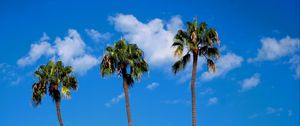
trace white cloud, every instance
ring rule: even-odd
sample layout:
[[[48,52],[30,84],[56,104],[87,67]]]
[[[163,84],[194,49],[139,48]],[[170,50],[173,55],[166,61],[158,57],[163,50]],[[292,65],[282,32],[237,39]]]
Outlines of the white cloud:
[[[259,50],[258,48],[258,53],[256,57],[254,58],[250,58],[249,57],[248,62],[255,62],[268,61],[272,61],[277,60],[283,57],[288,57],[291,59],[287,62],[290,64],[290,68],[295,70],[295,75],[293,76],[297,79],[299,79],[300,77],[300,64],[299,62],[300,42],[299,38],[292,38],[288,36],[287,37],[277,40],[278,39],[268,37],[261,39],[262,46]]]
[[[85,29],[86,32],[91,38],[92,39],[97,42],[101,41],[99,40],[104,40],[105,41],[110,39],[112,35],[111,34],[107,32],[105,33],[101,33],[98,31],[94,29]]]
[[[295,70],[295,72],[294,76],[296,79],[300,78],[300,56],[299,55],[295,55],[291,58],[290,59],[288,62],[291,66],[289,67],[294,70]]]
[[[278,116],[280,116],[280,115],[283,110],[283,108],[277,108],[271,107],[267,107],[266,112],[266,114],[274,114]]]
[[[259,114],[255,113],[251,115],[247,118],[249,119],[253,119],[259,116]]]
[[[244,80],[243,81],[241,86],[241,90],[244,91],[246,91],[256,87],[260,82],[260,75],[257,73],[256,72],[253,76]]]
[[[125,95],[126,94],[122,93],[117,96],[113,98],[108,102],[104,105],[107,107],[110,107],[115,104],[119,103],[120,100],[124,99]]]
[[[27,56],[22,58],[17,61],[17,63],[19,66],[23,66],[30,65],[37,61],[40,57],[44,55],[48,56],[54,54],[55,51],[54,50],[52,46],[48,43],[49,37],[44,33],[39,42],[34,44],[31,44],[31,48]]]
[[[299,51],[299,47],[300,43],[298,38],[291,38],[288,36],[277,41],[275,38],[272,38],[268,37],[261,39],[262,46],[258,51],[258,53],[256,57],[254,58],[250,58],[249,57],[248,62],[265,61],[272,61],[288,55],[294,54],[295,52]]]
[[[57,50],[57,55],[58,55],[60,60],[69,65],[73,66],[75,71],[80,73],[84,73],[91,68],[97,64],[98,62],[97,58],[94,57],[86,53],[85,48],[86,50],[86,46],[84,42],[77,31],[73,29],[69,29],[68,34],[68,36],[65,36],[64,39],[59,38],[59,37],[55,39],[56,46],[55,46]]]
[[[72,60],[74,61],[70,64],[74,67],[74,70],[82,74],[83,74],[88,70],[95,66],[98,62],[98,60],[94,57],[90,55],[84,54],[84,55],[75,59]]]
[[[216,97],[211,97],[213,98],[209,98],[208,101],[208,105],[213,105],[218,103],[218,98]]]
[[[159,83],[154,82],[148,85],[147,86],[146,88],[149,90],[155,90],[159,85]]]
[[[173,100],[167,100],[162,103],[166,104],[170,104],[172,105],[179,104],[186,104],[184,105],[190,104],[190,101],[181,99],[177,99]]]
[[[205,90],[201,91],[200,90],[200,95],[210,95],[214,93],[213,89],[211,88],[206,88]]]
[[[30,74],[26,73],[27,74],[23,74],[23,70],[18,67],[16,67],[16,66],[5,63],[0,63],[0,81],[2,81],[6,83],[7,82],[8,82],[12,85],[17,85],[21,82],[22,82],[24,78],[29,77],[27,76],[32,75],[31,71]]]
[[[40,42],[36,44],[32,44],[28,56],[20,59],[17,62],[19,66],[24,66],[32,64],[36,62],[41,56],[46,55],[50,56],[55,57],[57,56],[59,60],[61,60],[67,65],[71,65],[74,69],[74,71],[83,74],[98,63],[98,61],[96,57],[90,55],[86,52],[86,48],[87,48],[84,42],[81,38],[79,33],[74,29],[69,29],[68,31],[68,35],[63,38],[63,39],[59,37],[56,38],[53,46],[47,41],[45,40],[49,40],[49,37],[44,34]]]
[[[124,33],[125,37],[130,43],[134,43],[136,44],[145,51],[145,54],[146,58],[152,66],[158,66],[162,65],[166,63],[169,63],[174,61],[173,54],[173,49],[171,47],[173,39],[177,31],[177,30],[182,28],[182,21],[179,16],[174,16],[170,21],[166,23],[162,21],[163,20],[157,18],[153,19],[146,23],[141,22],[137,18],[132,15],[129,15],[119,14],[117,15],[108,19],[115,25],[115,29],[120,32]]]
[[[206,72],[202,73],[201,78],[201,80],[207,81],[220,76],[224,75],[230,71],[241,66],[242,61],[243,63],[243,59],[242,57],[237,55],[233,53],[227,53],[219,59],[216,63],[216,72]]]

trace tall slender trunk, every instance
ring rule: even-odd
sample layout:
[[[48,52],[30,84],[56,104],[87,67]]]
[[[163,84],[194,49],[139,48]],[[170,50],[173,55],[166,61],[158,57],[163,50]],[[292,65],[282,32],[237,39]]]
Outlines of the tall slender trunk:
[[[60,101],[57,101],[56,104],[56,109],[58,118],[60,125],[60,126],[64,126],[62,119],[61,113],[60,110]]]
[[[193,53],[193,65],[192,74],[191,87],[192,103],[192,126],[196,126],[196,103],[195,84],[196,77],[197,65],[198,55],[197,53]]]
[[[130,109],[129,95],[127,82],[125,77],[123,77],[123,86],[125,94],[126,102],[126,106],[127,116],[128,122],[128,126],[132,126],[131,114]]]

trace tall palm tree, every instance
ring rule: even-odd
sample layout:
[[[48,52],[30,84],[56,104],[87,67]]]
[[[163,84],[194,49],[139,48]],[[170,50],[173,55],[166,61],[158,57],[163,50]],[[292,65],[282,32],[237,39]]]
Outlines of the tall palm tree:
[[[114,47],[108,46],[106,49],[106,53],[104,56],[100,65],[100,72],[102,77],[113,74],[115,72],[117,72],[120,77],[122,77],[123,81],[123,86],[125,94],[126,102],[126,107],[128,123],[128,126],[132,126],[132,121],[131,117],[130,110],[129,96],[128,87],[132,87],[134,83],[134,79],[136,80],[140,79],[143,73],[148,71],[148,65],[144,59],[143,51],[135,44],[127,44],[125,39],[122,39],[114,43]]]
[[[192,54],[193,59],[192,78],[191,83],[192,105],[192,126],[196,126],[196,104],[195,83],[198,57],[204,57],[207,61],[208,70],[215,73],[216,67],[213,61],[219,59],[220,55],[219,51],[216,45],[219,45],[219,39],[217,31],[213,28],[209,28],[205,22],[200,23],[198,26],[197,21],[194,17],[194,19],[193,23],[189,22],[187,22],[187,26],[188,26],[186,31],[180,30],[178,30],[178,31],[174,38],[174,43],[173,41],[172,47],[175,47],[176,49],[174,52],[174,56],[177,56],[181,58],[172,65],[172,70],[175,74],[179,71],[183,70],[187,64],[190,60]],[[186,50],[186,53],[183,57],[184,50]]]
[[[61,126],[63,126],[63,123],[60,110],[61,92],[65,97],[70,97],[70,90],[77,90],[78,84],[77,85],[77,80],[74,75],[73,72],[72,67],[68,66],[64,66],[62,62],[60,61],[59,61],[55,63],[53,61],[49,61],[46,65],[41,65],[34,73],[35,77],[37,77],[38,81],[34,83],[32,87],[33,93],[32,100],[34,105],[37,106],[41,104],[42,99],[44,95],[48,92],[51,97],[56,104],[56,109],[58,118],[60,125]]]

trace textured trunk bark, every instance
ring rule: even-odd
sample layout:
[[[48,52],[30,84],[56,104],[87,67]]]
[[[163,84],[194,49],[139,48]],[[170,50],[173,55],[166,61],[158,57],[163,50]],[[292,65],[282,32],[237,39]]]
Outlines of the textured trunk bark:
[[[196,103],[195,84],[196,77],[197,65],[198,55],[199,54],[195,53],[193,55],[193,64],[192,73],[191,88],[192,104],[192,126],[196,126]]]
[[[128,122],[128,126],[132,126],[132,123],[130,109],[130,105],[129,96],[128,87],[127,83],[126,78],[123,78],[123,85],[126,101],[126,106],[127,116]]]
[[[60,125],[60,126],[64,126],[61,115],[60,108],[60,102],[56,102],[56,109],[58,118]]]

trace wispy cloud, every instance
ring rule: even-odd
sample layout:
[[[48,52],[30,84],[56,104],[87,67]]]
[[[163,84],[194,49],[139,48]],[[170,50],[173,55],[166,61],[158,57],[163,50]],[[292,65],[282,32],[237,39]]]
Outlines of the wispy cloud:
[[[178,104],[184,104],[185,105],[190,104],[190,101],[182,99],[176,99],[172,100],[166,100],[162,102],[165,104],[169,104],[173,105]]]
[[[111,99],[109,102],[105,103],[106,108],[107,107],[110,107],[115,104],[119,103],[120,100],[124,99],[125,95],[126,94],[122,93],[117,96]]]
[[[260,82],[260,74],[256,73],[254,75],[249,78],[244,79],[241,85],[241,91],[245,91],[255,88]]]
[[[267,108],[263,111],[257,113],[251,114],[248,118],[248,119],[252,119],[261,117],[270,116],[286,116],[290,117],[293,116],[293,111],[291,110],[285,110],[284,108],[280,107],[274,107],[268,106],[270,107],[265,107]]]
[[[267,107],[266,110],[266,114],[273,114],[279,116],[281,115],[281,112],[283,112],[283,108],[277,108],[271,107]]]
[[[120,32],[124,33],[124,37],[131,43],[134,43],[144,50],[146,58],[152,66],[160,66],[166,63],[170,63],[170,62],[174,61],[173,54],[173,50],[175,50],[171,48],[173,38],[177,32],[178,29],[181,29],[183,24],[181,19],[178,15],[173,17],[166,23],[161,19],[157,18],[153,19],[146,23],[140,21],[133,15],[118,14],[115,16],[109,17],[109,19],[114,25],[116,30]]]
[[[85,29],[85,30],[89,37],[92,37],[90,38],[96,42],[100,42],[102,39],[102,41],[106,41],[110,39],[112,36],[112,34],[107,32],[103,33],[100,33],[100,32],[94,29]]]
[[[70,65],[74,68],[75,72],[82,74],[83,74],[88,70],[90,69],[98,63],[98,59],[95,57],[91,55],[86,52],[86,47],[85,43],[81,38],[79,33],[74,29],[69,29],[68,31],[68,35],[63,38],[57,37],[54,42],[55,44],[52,46],[48,41],[49,38],[45,33],[39,42],[35,44],[32,44],[28,56],[22,58],[18,60],[17,64],[20,66],[26,66],[35,63],[41,56],[45,55],[50,56],[55,59],[58,56],[58,60],[62,60],[65,64]]]
[[[208,105],[213,105],[218,103],[218,98],[216,97],[212,97],[208,99]]]
[[[255,113],[251,115],[247,118],[249,119],[253,119],[259,116],[259,114]]]
[[[150,90],[155,90],[159,85],[159,83],[155,82],[152,83],[146,86],[147,89]]]
[[[5,63],[0,63],[0,81],[2,81],[10,83],[12,85],[17,85],[21,83],[24,79],[25,78],[31,75],[31,73],[29,72],[24,74],[24,71],[20,68],[14,65],[12,65]]]
[[[291,65],[290,68],[295,71],[294,77],[297,79],[299,79],[300,77],[300,56],[299,55],[295,55],[287,62]]]
[[[214,93],[214,90],[211,88],[207,88],[202,91],[200,91],[200,95],[210,95]]]
[[[290,118],[293,114],[293,111],[292,110],[288,110],[288,115]]]

